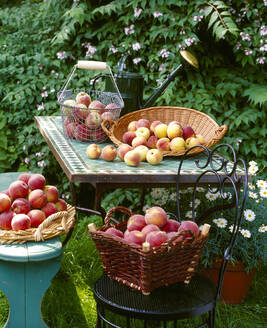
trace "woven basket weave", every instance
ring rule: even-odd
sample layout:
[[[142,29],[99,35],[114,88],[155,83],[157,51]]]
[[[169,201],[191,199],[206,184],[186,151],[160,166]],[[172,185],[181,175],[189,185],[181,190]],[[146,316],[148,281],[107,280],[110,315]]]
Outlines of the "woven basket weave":
[[[118,146],[122,143],[122,139],[123,135],[127,130],[128,125],[131,121],[135,121],[141,119],[148,119],[151,123],[157,120],[167,124],[172,121],[176,121],[180,122],[182,126],[191,126],[194,130],[196,134],[201,134],[205,140],[204,147],[209,148],[219,142],[228,130],[228,126],[226,125],[219,126],[211,117],[206,114],[193,109],[177,107],[162,106],[164,107],[153,107],[129,113],[123,116],[117,122],[107,120],[102,122],[102,127],[106,134],[108,135],[112,142]],[[182,150],[180,151],[164,151],[163,156],[181,156],[186,151]],[[197,147],[190,152],[190,156],[204,150],[200,147]]]
[[[0,230],[0,244],[22,244],[29,241],[36,241],[34,242],[42,241],[53,238],[62,234],[66,233],[74,226],[75,222],[75,208],[67,203],[67,211],[62,211],[51,215],[47,218],[40,224],[38,228],[32,228],[25,230],[14,231],[12,230]]]
[[[126,208],[120,206],[110,209],[106,216],[104,225],[94,231],[89,229],[90,235],[96,246],[103,264],[104,271],[110,278],[128,286],[132,288],[143,292],[143,294],[148,294],[153,290],[161,286],[172,284],[181,281],[189,283],[196,270],[203,247],[209,235],[201,235],[192,241],[177,241],[177,235],[160,246],[147,251],[143,251],[140,245],[130,244],[123,239],[113,235],[106,234],[105,231],[112,226],[124,232],[127,227],[127,221],[113,225],[111,222],[111,216],[116,210],[127,214],[131,216],[132,212]]]

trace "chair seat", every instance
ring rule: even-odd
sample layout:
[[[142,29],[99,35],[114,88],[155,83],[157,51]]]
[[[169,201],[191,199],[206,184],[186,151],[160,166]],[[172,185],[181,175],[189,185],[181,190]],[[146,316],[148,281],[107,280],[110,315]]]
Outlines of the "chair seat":
[[[216,291],[216,287],[214,283],[207,278],[197,273],[188,285],[181,282],[166,287],[162,287],[152,291],[150,295],[145,296],[141,292],[134,290],[129,287],[110,279],[107,275],[103,275],[95,284],[94,289],[94,295],[96,302],[101,304],[105,308],[118,313],[124,315],[141,319],[171,320],[180,319],[201,315],[213,309],[215,305]]]

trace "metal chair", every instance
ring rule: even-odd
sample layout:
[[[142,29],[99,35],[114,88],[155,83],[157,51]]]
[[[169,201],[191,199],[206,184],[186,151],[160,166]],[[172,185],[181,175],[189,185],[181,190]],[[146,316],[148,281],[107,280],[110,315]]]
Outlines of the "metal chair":
[[[196,168],[201,172],[193,186],[192,205],[193,220],[200,224],[203,219],[207,220],[207,216],[218,210],[222,212],[227,208],[233,211],[232,221],[233,227],[232,232],[229,239],[229,243],[225,249],[217,285],[203,275],[196,273],[189,284],[181,282],[154,290],[150,295],[146,296],[141,293],[110,279],[107,275],[104,275],[95,283],[93,291],[97,306],[97,328],[113,327],[118,328],[133,327],[135,319],[142,319],[140,327],[163,327],[177,327],[179,320],[200,316],[202,323],[198,324],[197,328],[207,327],[212,328],[215,326],[216,307],[217,303],[220,298],[224,275],[229,260],[230,260],[233,249],[242,218],[247,195],[247,190],[248,176],[245,162],[241,159],[237,158],[236,153],[232,146],[225,144],[220,144],[211,151],[203,146],[195,146],[186,151],[185,155],[180,159],[177,177],[177,220],[182,220],[179,199],[181,188],[180,174],[182,169],[183,164],[192,149],[197,147],[201,147],[207,156],[205,162],[195,161]],[[203,215],[195,217],[195,204],[197,187],[204,186],[205,173],[213,173],[217,180],[216,185],[208,185],[208,190],[212,193],[220,192],[224,203],[221,207],[206,209]],[[232,156],[232,161],[226,160],[219,156],[217,150],[229,150]],[[231,188],[233,195],[230,203],[226,195],[227,188]],[[153,325],[149,326],[150,320],[155,320]],[[118,323],[118,318],[125,321]],[[242,166],[243,171],[239,169]]]

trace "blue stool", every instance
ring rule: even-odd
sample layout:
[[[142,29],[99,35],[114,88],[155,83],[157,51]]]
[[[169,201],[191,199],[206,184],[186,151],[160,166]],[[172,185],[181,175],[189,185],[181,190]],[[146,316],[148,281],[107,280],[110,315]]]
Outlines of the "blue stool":
[[[5,294],[9,301],[9,308],[10,306],[9,316],[4,328],[41,328],[48,327],[41,318],[41,303],[43,295],[50,285],[50,281],[60,269],[62,253],[62,244],[59,238],[57,237],[43,242],[27,242],[23,244],[6,244],[0,245],[0,288]],[[21,173],[13,172],[0,174],[0,191],[7,189],[10,183],[16,180]]]

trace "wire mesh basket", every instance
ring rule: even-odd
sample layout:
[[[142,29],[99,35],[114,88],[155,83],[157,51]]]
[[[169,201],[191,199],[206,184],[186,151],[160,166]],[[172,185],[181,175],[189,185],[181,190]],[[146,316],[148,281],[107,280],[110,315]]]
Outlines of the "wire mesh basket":
[[[95,142],[100,143],[106,140],[107,136],[101,126],[102,121],[109,119],[116,121],[120,116],[124,103],[114,78],[110,67],[105,62],[91,61],[79,61],[73,68],[62,89],[58,94],[58,102],[60,106],[62,121],[62,125],[65,137],[69,139],[73,139],[82,142]],[[72,89],[67,89],[69,83],[74,81],[77,76],[75,73],[77,68],[85,70],[87,74],[82,76],[76,84],[76,88]],[[106,77],[105,82],[98,79],[99,74],[95,74],[95,71],[104,71]],[[80,88],[80,85],[86,83],[87,88]],[[106,84],[109,83],[109,91],[106,91]]]

